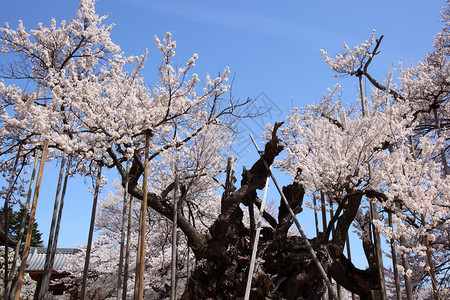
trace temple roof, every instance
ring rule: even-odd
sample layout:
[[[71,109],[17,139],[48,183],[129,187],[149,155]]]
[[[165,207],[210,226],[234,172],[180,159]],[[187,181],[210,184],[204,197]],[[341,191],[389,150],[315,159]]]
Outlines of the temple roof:
[[[44,270],[45,260],[47,251],[47,247],[31,247],[29,256],[28,256],[26,268],[26,272],[38,272]],[[56,250],[53,267],[53,271],[62,271],[68,264],[68,258],[80,252],[80,249],[72,248],[57,248]]]

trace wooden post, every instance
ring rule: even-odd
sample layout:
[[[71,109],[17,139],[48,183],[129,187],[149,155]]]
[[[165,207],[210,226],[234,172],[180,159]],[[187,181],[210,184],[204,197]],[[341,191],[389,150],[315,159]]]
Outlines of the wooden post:
[[[28,225],[26,238],[25,243],[23,250],[22,261],[19,270],[18,277],[17,286],[14,297],[15,300],[19,300],[25,272],[26,264],[29,253],[30,246],[33,229],[34,222],[39,195],[42,178],[43,173],[48,152],[49,140],[45,140],[38,173],[31,210]]]
[[[45,300],[49,285],[52,271],[53,267],[53,261],[51,260],[51,256],[54,256],[54,252],[56,251],[55,239],[58,239],[55,235],[56,224],[60,205],[60,197],[63,179],[66,157],[64,153],[61,160],[60,172],[59,174],[54,204],[53,213],[52,218],[46,255],[45,260],[44,269],[40,288],[39,293],[39,300]]]
[[[86,252],[84,268],[83,273],[82,284],[81,288],[80,299],[85,299],[85,295],[88,272],[92,245],[93,233],[95,223],[96,211],[98,197],[101,177],[102,166],[100,164],[98,167],[94,196],[92,208],[90,225],[88,238],[88,242]]]
[[[394,275],[394,279],[396,291],[396,299],[398,300],[402,300],[401,290],[399,276],[397,264],[397,257],[395,247],[395,242],[393,238],[391,238],[390,241],[391,252],[393,268]],[[392,213],[388,211],[388,223],[391,228],[392,228]]]
[[[145,135],[145,143],[144,166],[143,191],[143,197],[140,214],[141,214],[139,230],[139,248],[136,267],[136,281],[134,295],[134,300],[142,300],[143,296],[144,286],[143,286],[145,267],[145,237],[146,233],[147,211],[147,205],[148,173],[148,167],[149,145],[150,134],[148,131]]]
[[[318,216],[316,208],[317,203],[316,196],[313,192],[313,198],[314,214],[315,224],[316,232],[316,236],[320,235],[319,234],[319,231]]]
[[[380,235],[377,227],[372,223],[374,243],[375,245],[375,249],[377,261],[378,274],[380,282],[380,291],[379,296],[381,300],[385,300],[386,298],[386,289],[384,277],[384,269],[382,257]],[[378,215],[376,205],[374,202],[370,202],[370,206],[372,218],[372,220],[376,220],[378,219]]]
[[[332,203],[330,198],[329,197],[330,207],[329,213],[330,217],[330,223],[332,219],[333,221],[334,215],[333,203]],[[340,299],[342,299],[341,287],[336,281],[336,287],[339,300]],[[335,231],[335,227],[333,223],[332,228],[332,234],[334,237]],[[331,276],[329,276],[330,282],[332,282]]]
[[[171,264],[172,262],[171,269],[171,295],[170,300],[176,300],[177,273],[177,225],[178,203],[177,197],[178,183],[178,175],[176,170],[175,172],[175,182],[173,200],[173,218],[172,223],[173,221],[172,232],[172,251]]]
[[[11,271],[9,275],[8,281],[5,293],[5,299],[9,299],[10,295],[14,295],[17,284],[13,279],[14,279],[16,271],[16,267],[19,256],[20,249],[20,245],[22,240],[28,214],[30,209],[30,205],[33,188],[38,163],[39,151],[35,152],[35,159],[32,174],[30,180],[29,187],[27,195],[27,199],[24,208],[24,212],[20,227],[19,232],[17,239],[18,243],[16,244],[14,256],[12,264]]]
[[[122,299],[127,299],[127,292],[128,278],[129,260],[131,241],[130,242],[133,211],[133,203],[134,198],[130,195],[129,207],[128,212],[127,236],[125,255],[124,270],[123,288],[122,291]]]
[[[124,246],[125,240],[126,221],[127,203],[128,186],[129,180],[129,158],[127,158],[126,163],[126,172],[125,185],[123,193],[123,202],[122,215],[121,238],[120,245],[119,262],[118,273],[117,296],[117,300],[122,300],[122,293],[123,286],[122,282],[123,268],[124,251],[125,245]],[[128,275],[125,273],[124,277]]]
[[[9,234],[9,200],[10,200],[16,179],[17,167],[22,147],[22,142],[20,142],[18,151],[17,151],[13,166],[13,168],[7,192],[5,196],[4,208],[3,213],[4,211],[4,223],[5,229],[4,227],[5,237],[5,266],[4,283],[5,299],[6,297],[8,280],[9,276],[9,270],[8,272],[9,264]]]

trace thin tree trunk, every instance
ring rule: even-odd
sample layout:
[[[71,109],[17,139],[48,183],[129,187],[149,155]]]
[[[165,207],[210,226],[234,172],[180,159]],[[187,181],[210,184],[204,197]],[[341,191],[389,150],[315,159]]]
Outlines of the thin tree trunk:
[[[14,257],[12,263],[11,271],[9,275],[6,290],[5,299],[9,299],[11,295],[15,294],[15,290],[17,286],[17,282],[13,282],[16,274],[16,269],[17,263],[19,256],[21,242],[23,238],[28,214],[30,209],[30,205],[33,188],[38,163],[39,151],[35,152],[35,159],[32,173],[30,181],[27,195],[27,199],[24,208],[24,212],[20,227],[19,232],[17,239],[17,243],[15,249]]]
[[[129,194],[130,199],[129,204],[128,216],[127,233],[126,250],[124,266],[124,277],[123,282],[122,299],[127,299],[127,292],[128,278],[129,260],[130,252],[131,240],[130,242],[131,234],[132,219],[133,209],[133,203],[134,198],[130,195]]]
[[[45,300],[45,296],[48,290],[49,285],[53,267],[53,263],[51,261],[51,256],[55,254],[53,248],[57,247],[53,247],[55,240],[55,231],[58,215],[60,203],[61,191],[65,165],[66,157],[64,153],[62,157],[61,163],[56,192],[54,203],[53,213],[52,218],[47,249],[44,268],[39,294],[39,300]]]
[[[4,209],[4,221],[5,243],[5,272],[4,276],[5,294],[5,299],[6,297],[7,286],[9,275],[9,218],[9,200],[10,200],[16,179],[17,167],[22,147],[22,143],[20,143],[18,151],[17,151],[13,166],[13,168],[7,192],[5,196]]]
[[[39,195],[42,178],[43,173],[48,152],[49,140],[45,140],[44,146],[40,163],[38,175],[36,183],[32,205],[28,224],[27,233],[24,247],[23,251],[22,260],[18,275],[17,287],[15,292],[14,299],[19,300],[24,277],[25,270],[28,256],[29,252],[34,222]]]
[[[124,246],[125,240],[126,221],[127,203],[128,184],[129,180],[129,158],[127,158],[126,165],[126,174],[124,191],[122,215],[121,238],[120,244],[119,265],[118,270],[117,299],[120,300],[122,299],[122,292],[123,286],[122,282],[123,268],[124,251],[125,245]],[[127,277],[127,274],[123,275]]]
[[[140,243],[138,251],[138,256],[136,268],[136,281],[134,295],[134,300],[142,300],[143,296],[144,286],[143,286],[145,266],[145,244],[146,226],[147,216],[146,218],[147,210],[147,197],[148,175],[148,167],[149,145],[149,141],[150,137],[148,131],[145,136],[145,143],[144,166],[143,191],[143,198],[141,208],[141,213],[139,233],[139,239]]]
[[[173,211],[172,244],[172,255],[171,260],[172,264],[171,269],[171,295],[170,300],[176,300],[177,270],[177,226],[178,202],[176,197],[178,188],[178,175],[176,171],[175,178],[175,182],[173,200],[173,207],[174,213]]]
[[[98,198],[100,184],[102,167],[100,164],[98,168],[96,183],[92,208],[90,225],[88,239],[88,243],[87,245],[85,261],[83,273],[82,284],[81,288],[80,299],[85,299],[86,284],[88,275],[89,264],[92,245],[93,234],[95,222],[97,202]]]
[[[394,275],[394,279],[396,291],[396,299],[398,300],[402,300],[400,282],[397,264],[397,256],[395,248],[395,243],[393,238],[391,238],[390,241],[391,252],[392,258],[392,262]],[[388,214],[388,221],[389,227],[393,228],[392,227],[392,214],[390,211]]]

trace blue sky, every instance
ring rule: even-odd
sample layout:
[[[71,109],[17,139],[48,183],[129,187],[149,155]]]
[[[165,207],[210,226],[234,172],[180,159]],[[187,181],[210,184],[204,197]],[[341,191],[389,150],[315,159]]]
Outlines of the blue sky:
[[[228,66],[235,77],[233,93],[235,97],[243,99],[251,97],[264,106],[272,106],[272,112],[260,120],[250,120],[243,127],[243,138],[249,130],[259,137],[262,133],[264,123],[283,120],[292,105],[301,106],[317,101],[325,90],[340,81],[344,83],[344,101],[354,101],[356,89],[351,78],[335,78],[321,57],[319,49],[325,49],[331,54],[341,52],[343,41],[352,46],[369,38],[373,28],[377,30],[376,37],[384,35],[380,54],[372,63],[370,70],[379,80],[400,60],[405,64],[415,63],[431,50],[434,35],[442,28],[438,22],[444,1],[393,0],[367,1],[363,0],[281,1],[160,1],[138,0],[100,0],[97,4],[97,12],[101,15],[108,14],[107,24],[116,23],[111,36],[127,55],[138,55],[149,49],[149,62],[144,71],[146,79],[150,84],[157,76],[156,66],[161,62],[153,41],[154,33],[163,38],[166,31],[171,31],[177,43],[177,54],[173,62],[182,64],[197,52],[199,56],[195,72],[202,76],[209,72],[213,76]],[[48,26],[53,16],[58,22],[75,16],[78,2],[74,0],[16,0],[3,2],[0,12],[0,23],[9,22],[12,28],[16,28],[18,19],[23,20],[27,29],[33,29],[39,21]],[[69,183],[60,236],[59,247],[69,247],[86,241],[91,209],[92,196],[86,192],[91,183],[90,179],[77,179]],[[37,220],[46,244],[58,170],[56,166],[50,164],[46,170],[37,212]],[[240,153],[248,148],[254,152],[252,146],[243,139],[236,151]],[[250,165],[255,155],[240,156],[240,164]],[[314,233],[314,228],[312,223],[302,225]],[[115,175],[109,172],[110,179]]]

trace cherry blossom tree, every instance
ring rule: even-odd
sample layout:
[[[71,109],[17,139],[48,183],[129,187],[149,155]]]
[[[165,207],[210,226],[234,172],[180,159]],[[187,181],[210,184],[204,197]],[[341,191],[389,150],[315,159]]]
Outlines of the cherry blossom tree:
[[[177,225],[183,237],[179,250],[185,261],[189,259],[188,249],[195,259],[195,268],[179,272],[187,280],[182,299],[233,299],[244,295],[254,232],[254,216],[249,213],[250,225],[244,221],[244,209],[262,206],[257,191],[263,189],[269,172],[266,166],[271,165],[282,151],[286,149],[286,157],[274,164],[291,176],[292,183],[283,187],[283,192],[294,213],[299,214],[310,196],[320,192],[326,196],[335,214],[321,232],[309,242],[288,232],[294,221],[286,204],[282,201],[276,218],[266,211],[258,249],[259,257],[251,289],[252,297],[278,299],[318,298],[326,292],[325,281],[307,247],[310,242],[322,267],[338,284],[363,299],[372,299],[372,293],[381,289],[374,243],[369,234],[375,228],[385,237],[396,241],[398,252],[418,254],[424,263],[421,269],[402,270],[409,276],[414,272],[421,272],[422,285],[431,285],[434,297],[448,294],[447,264],[443,259],[447,253],[450,181],[446,159],[449,151],[448,100],[448,3],[443,12],[444,29],[436,36],[433,52],[416,66],[395,69],[381,82],[371,76],[369,70],[382,44],[373,31],[368,41],[352,48],[346,45],[343,54],[331,57],[323,50],[324,59],[337,74],[366,78],[372,87],[370,97],[361,93],[354,104],[345,104],[339,93],[339,86],[329,90],[320,103],[293,109],[285,124],[275,123],[266,133],[267,142],[260,158],[248,169],[244,169],[240,185],[236,186],[229,170],[223,193],[220,174],[224,172],[235,120],[248,101],[239,102],[229,96],[228,67],[216,79],[207,75],[203,81],[193,71],[197,58],[195,53],[186,64],[177,66],[173,63],[176,46],[169,33],[161,40],[155,36],[155,44],[162,57],[157,83],[146,85],[141,72],[148,57],[147,52],[139,56],[126,56],[110,38],[112,27],[103,24],[105,18],[95,14],[94,0],[81,0],[76,18],[46,27],[41,24],[34,30],[27,31],[21,22],[15,31],[7,25],[1,29],[1,52],[14,56],[19,60],[2,69],[3,77],[18,82],[23,79],[30,82],[27,86],[0,83],[0,93],[2,97],[0,143],[3,164],[8,164],[21,144],[25,156],[45,143],[50,146],[50,159],[57,159],[63,151],[76,162],[76,173],[89,175],[92,162],[116,170],[122,187],[137,200],[146,199],[150,209],[146,257],[145,295],[166,298],[170,273],[170,221],[174,215],[173,198],[178,202]],[[114,297],[116,271],[111,258],[118,257],[121,200],[111,196],[105,200],[97,225],[102,231],[93,252],[89,297]],[[366,270],[355,267],[343,251],[350,226],[358,227],[368,263]],[[75,261],[72,267],[75,289],[81,268]],[[148,190],[144,196],[143,180],[147,180]],[[431,265],[430,258],[437,258],[438,265]],[[414,244],[401,243],[402,239],[418,242]],[[124,166],[127,161],[131,162],[130,171]],[[143,158],[145,152],[149,153],[148,161]],[[148,171],[148,179],[140,177]]]
[[[337,228],[327,246],[334,261],[334,279],[351,291],[356,287],[346,284],[350,274],[337,273],[345,269],[346,259],[342,254],[345,234],[365,203],[374,202],[379,208],[380,218],[372,222],[386,238],[413,240],[419,241],[405,249],[404,245],[398,245],[399,250],[417,253],[426,259],[428,242],[434,242],[436,232],[447,233],[441,231],[449,219],[449,182],[446,158],[449,149],[448,126],[449,89],[448,80],[449,65],[448,56],[448,6],[444,11],[444,29],[436,37],[433,51],[417,66],[399,70],[400,76],[398,82],[394,82],[391,73],[382,84],[370,75],[368,67],[378,52],[382,37],[376,40],[374,34],[364,43],[353,48],[345,45],[345,52],[331,59],[325,51],[321,51],[330,67],[339,74],[367,78],[373,87],[370,99],[359,98],[359,105],[345,105],[337,95],[338,86],[329,92],[319,104],[311,105],[302,110],[296,108],[288,118],[288,124],[283,130],[284,140],[289,156],[280,163],[283,169],[305,187],[307,193],[324,192],[337,208],[336,218],[332,221]],[[369,258],[368,273],[376,267],[375,261]],[[393,226],[388,226],[387,212],[392,213]],[[428,277],[428,271],[416,275]],[[428,270],[433,269],[428,260]],[[446,294],[442,285],[441,295]],[[329,239],[330,230],[324,236]],[[370,249],[374,245],[366,245]]]
[[[214,179],[223,171],[227,152],[231,144],[234,120],[239,117],[239,110],[250,101],[239,102],[226,94],[231,89],[227,82],[228,67],[216,78],[207,75],[203,81],[192,70],[198,57],[195,53],[184,66],[173,66],[176,43],[169,32],[161,42],[155,35],[155,43],[162,56],[162,63],[158,70],[159,81],[149,87],[140,73],[147,59],[147,52],[140,56],[125,56],[110,38],[112,27],[102,24],[106,17],[96,15],[93,0],[82,0],[76,18],[57,24],[53,18],[49,28],[40,23],[36,29],[27,31],[21,21],[15,31],[7,23],[0,31],[1,52],[17,59],[1,69],[3,78],[24,84],[10,85],[0,81],[2,102],[0,119],[2,123],[1,138],[2,157],[12,156],[22,144],[25,159],[35,149],[49,145],[51,159],[58,159],[64,151],[76,164],[75,173],[89,175],[92,162],[117,170],[122,179],[129,179],[129,192],[138,199],[143,199],[142,186],[144,139],[149,136],[149,160],[150,180],[149,207],[167,217],[172,216],[170,198],[175,174],[180,174],[181,204],[200,222],[205,222],[214,215],[215,207],[202,199],[217,200],[215,192],[221,185]],[[198,247],[206,239],[184,215],[179,213],[178,222],[193,247]],[[132,162],[131,172],[127,173],[123,165],[130,158]],[[3,162],[6,167],[10,160]]]

